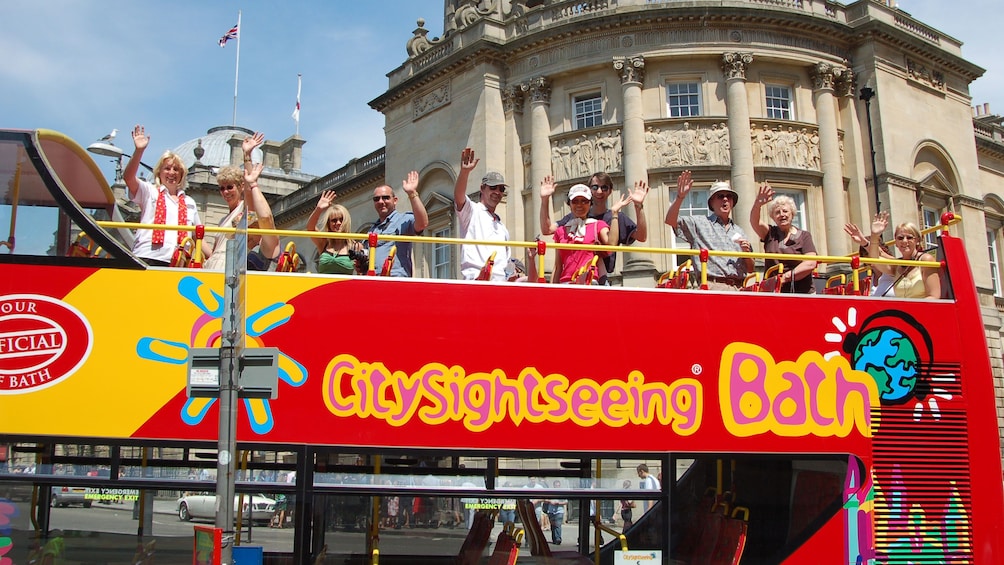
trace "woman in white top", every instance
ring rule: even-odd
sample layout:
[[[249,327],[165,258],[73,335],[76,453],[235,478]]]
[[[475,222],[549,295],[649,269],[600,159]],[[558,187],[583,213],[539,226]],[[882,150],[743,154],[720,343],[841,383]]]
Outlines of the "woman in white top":
[[[140,206],[140,223],[163,225],[197,225],[201,223],[195,201],[184,193],[187,170],[181,157],[169,151],[162,155],[153,170],[153,183],[137,178],[137,174],[141,159],[150,139],[141,125],[136,125],[132,133],[135,149],[123,172],[123,179],[127,187],[130,200]],[[168,266],[177,248],[191,232],[159,229],[138,229],[132,248],[134,254],[152,266]]]

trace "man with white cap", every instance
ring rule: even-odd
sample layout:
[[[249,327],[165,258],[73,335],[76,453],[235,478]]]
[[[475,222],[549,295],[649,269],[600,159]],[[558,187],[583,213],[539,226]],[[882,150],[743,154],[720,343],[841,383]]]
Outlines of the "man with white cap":
[[[720,251],[752,252],[752,246],[743,230],[730,218],[738,199],[738,195],[725,181],[717,181],[712,184],[707,205],[712,212],[706,216],[695,216],[679,217],[680,207],[693,186],[691,171],[682,171],[678,179],[677,194],[666,215],[665,223],[674,229],[678,237],[690,243],[691,249],[697,250],[704,249]],[[708,261],[707,272],[709,290],[738,290],[742,285],[747,274],[753,272],[754,266],[752,258],[746,258],[711,256]]]
[[[482,241],[509,241],[509,232],[501,219],[495,212],[505,193],[507,186],[501,173],[489,170],[482,179],[480,187],[480,202],[474,203],[466,194],[469,175],[479,162],[472,148],[465,148],[462,153],[460,171],[455,185],[454,200],[460,223],[460,231],[463,239]],[[490,280],[503,282],[507,280],[506,269],[510,262],[510,252],[508,247],[491,245],[463,244],[462,249],[461,274],[465,280],[475,280],[494,252],[495,257],[491,272]]]

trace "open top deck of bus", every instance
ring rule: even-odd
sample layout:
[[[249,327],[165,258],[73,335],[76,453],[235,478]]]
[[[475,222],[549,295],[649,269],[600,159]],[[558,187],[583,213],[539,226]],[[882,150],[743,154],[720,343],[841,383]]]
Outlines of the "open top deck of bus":
[[[367,532],[390,523],[379,515],[388,498],[413,499],[412,515],[453,508],[508,507],[497,500],[523,500],[528,477],[553,479],[540,493],[574,502],[580,540],[591,537],[589,508],[633,497],[654,506],[624,532],[629,550],[650,550],[682,563],[699,563],[706,490],[714,491],[710,501],[748,509],[744,563],[783,563],[926,562],[995,563],[1004,558],[1000,520],[1004,501],[991,371],[973,278],[961,241],[945,232],[940,238],[945,300],[494,283],[286,273],[248,273],[245,303],[247,347],[279,349],[278,396],[244,399],[237,420],[237,439],[248,460],[237,485],[243,493],[285,493],[295,500],[296,535],[267,562],[306,561],[326,547],[326,556],[370,560],[372,547],[342,549],[324,532],[354,512]],[[220,346],[225,275],[193,269],[148,268],[128,251],[128,230],[100,227],[97,220],[119,220],[111,193],[92,161],[70,139],[41,130],[0,132],[0,184],[6,188],[0,219],[11,219],[8,250],[0,258],[0,445],[8,446],[0,470],[0,496],[4,486],[74,485],[154,491],[213,490],[212,482],[189,470],[215,467],[219,415],[216,399],[186,395],[189,350]],[[646,493],[622,485],[641,461],[664,472],[662,489]],[[574,543],[573,531],[565,536],[584,557],[612,564],[617,544]],[[18,215],[45,235],[45,252],[20,251],[41,244],[13,229]],[[67,258],[78,233],[85,232],[103,251]],[[42,525],[21,520],[12,535],[23,546]],[[544,556],[521,554],[520,562],[545,562]],[[52,518],[32,504],[31,520]]]

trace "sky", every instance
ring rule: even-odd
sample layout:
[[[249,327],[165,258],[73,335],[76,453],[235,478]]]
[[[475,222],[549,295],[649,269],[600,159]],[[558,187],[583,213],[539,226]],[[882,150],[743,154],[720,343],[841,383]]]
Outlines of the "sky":
[[[368,3],[343,0],[237,1],[233,0],[160,2],[128,0],[3,0],[0,38],[0,128],[50,128],[64,133],[85,147],[116,127],[120,132],[115,144],[132,153],[129,131],[136,124],[144,124],[155,154],[203,135],[209,127],[233,123],[236,41],[220,49],[218,39],[237,22],[238,9],[242,11],[237,125],[264,132],[268,139],[282,140],[294,134],[297,126],[291,116],[296,101],[297,73],[302,74],[300,135],[304,140],[302,171],[320,177],[384,145],[383,116],[367,104],[388,88],[387,74],[406,61],[405,45],[422,17],[431,37],[443,34],[443,0],[382,0]],[[990,103],[992,112],[1004,115],[1004,59],[997,54],[1000,0],[900,0],[899,7],[928,25],[963,42],[963,56],[988,71],[970,87],[974,104]],[[107,157],[94,156],[111,179],[113,167]]]

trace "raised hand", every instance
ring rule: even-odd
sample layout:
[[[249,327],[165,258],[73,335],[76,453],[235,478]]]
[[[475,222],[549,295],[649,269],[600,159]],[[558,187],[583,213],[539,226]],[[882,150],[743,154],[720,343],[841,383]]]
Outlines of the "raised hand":
[[[555,185],[553,176],[548,175],[543,178],[540,184],[540,194],[541,198],[550,197],[554,194],[555,190]]]
[[[852,223],[848,223],[844,225],[844,230],[847,235],[851,237],[852,241],[859,246],[868,246],[869,242],[868,238],[865,236],[857,225]]]
[[[406,179],[402,182],[402,186],[405,192],[409,197],[417,192],[419,181],[419,173],[416,171],[411,171],[408,175]]]
[[[253,164],[247,163],[244,169],[244,179],[248,186],[252,184],[256,184],[259,177],[264,168],[263,163],[257,163]]]
[[[688,170],[684,170],[679,176],[677,182],[677,197],[681,199],[685,197],[688,192],[693,188],[692,172]]]
[[[331,190],[327,190],[322,193],[316,206],[316,209],[323,211],[327,209],[332,204],[336,197],[335,191]]]
[[[242,149],[246,159],[249,159],[253,150],[264,142],[264,134],[261,132],[254,132],[256,133],[252,136],[245,137],[242,143]]]
[[[630,200],[639,205],[643,204],[646,197],[649,191],[649,185],[643,180],[635,182],[634,188],[630,195]]]
[[[145,133],[145,128],[141,125],[136,125],[132,133],[134,143],[136,150],[143,150],[148,146],[150,138]]]
[[[771,201],[774,196],[774,192],[771,186],[766,181],[760,184],[757,196],[756,203],[760,205],[765,204]]]
[[[610,210],[616,215],[621,209],[632,201],[632,196],[628,194],[622,194],[618,200],[610,206]]]
[[[462,153],[461,160],[461,170],[469,172],[472,170],[478,165],[480,159],[476,158],[474,150],[470,148],[465,148]]]
[[[889,214],[887,211],[883,211],[876,214],[873,220],[871,228],[871,233],[873,236],[882,234],[887,229],[889,221]]]

